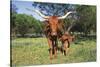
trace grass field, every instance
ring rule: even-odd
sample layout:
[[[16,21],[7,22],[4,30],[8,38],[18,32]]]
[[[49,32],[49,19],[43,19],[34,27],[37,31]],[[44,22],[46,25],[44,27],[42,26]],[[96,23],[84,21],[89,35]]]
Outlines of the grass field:
[[[43,64],[50,64],[50,62],[48,50],[48,46],[46,38],[18,38],[13,40],[10,42],[12,42],[11,45],[12,45],[11,48],[12,53],[11,54],[12,65],[35,65],[40,64],[38,65]],[[67,56],[62,55],[60,52],[58,52],[57,57],[56,59],[53,59],[53,64],[66,63],[72,63],[87,62],[92,62],[96,61],[96,41],[97,40],[93,39],[83,38],[85,39],[81,39],[74,41],[76,42],[71,43],[70,50],[68,54],[67,55]]]

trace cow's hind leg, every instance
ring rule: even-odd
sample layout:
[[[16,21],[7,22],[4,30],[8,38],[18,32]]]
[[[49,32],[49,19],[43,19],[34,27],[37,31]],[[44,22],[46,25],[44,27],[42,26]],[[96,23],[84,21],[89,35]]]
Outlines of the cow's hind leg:
[[[60,48],[61,53],[63,54],[64,52],[64,44],[62,42],[62,46]]]

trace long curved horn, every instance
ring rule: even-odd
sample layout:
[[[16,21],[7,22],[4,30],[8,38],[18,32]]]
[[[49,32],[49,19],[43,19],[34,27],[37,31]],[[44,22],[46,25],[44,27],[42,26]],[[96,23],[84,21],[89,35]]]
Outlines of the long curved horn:
[[[70,14],[75,12],[71,12],[71,11],[67,13],[63,16],[57,18],[59,19],[63,19],[65,18]]]
[[[48,16],[43,15],[40,11],[36,10],[32,10],[28,8],[25,8],[28,10],[33,12],[33,11],[37,13],[43,18],[48,19],[50,17]]]

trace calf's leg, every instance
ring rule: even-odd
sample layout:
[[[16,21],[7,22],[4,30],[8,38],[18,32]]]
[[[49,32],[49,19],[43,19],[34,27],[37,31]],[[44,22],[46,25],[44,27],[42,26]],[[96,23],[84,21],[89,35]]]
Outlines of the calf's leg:
[[[69,47],[70,45],[68,41],[66,40],[64,43],[64,49],[63,47],[64,51],[64,55],[66,56],[66,55],[69,51]]]

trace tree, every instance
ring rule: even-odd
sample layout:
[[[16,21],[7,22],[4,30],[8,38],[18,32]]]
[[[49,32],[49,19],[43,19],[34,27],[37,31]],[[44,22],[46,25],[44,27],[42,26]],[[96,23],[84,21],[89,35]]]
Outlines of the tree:
[[[40,33],[41,31],[41,22],[35,19],[35,17],[34,19],[32,15],[21,14],[17,14],[16,17],[16,24],[17,30],[17,34],[21,34],[22,37],[25,37],[25,34],[32,33]]]
[[[91,31],[92,29],[95,33],[96,31],[96,7],[95,6],[91,6],[84,5],[77,7],[77,11],[79,16],[79,21],[78,19],[79,24],[81,24],[82,31],[86,34],[85,35]]]
[[[65,14],[64,12],[71,11],[75,11],[75,5],[69,4],[62,4],[58,3],[60,4],[54,3],[56,4],[52,3],[43,3],[35,2],[32,4],[34,8],[39,10],[42,11],[43,14],[50,16],[61,16]]]

